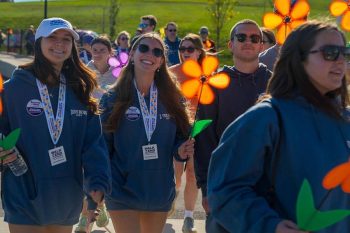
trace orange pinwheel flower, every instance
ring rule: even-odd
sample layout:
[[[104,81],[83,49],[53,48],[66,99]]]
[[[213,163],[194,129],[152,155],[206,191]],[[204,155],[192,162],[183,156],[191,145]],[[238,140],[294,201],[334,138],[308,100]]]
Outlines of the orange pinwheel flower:
[[[350,161],[346,162],[341,164],[335,167],[327,173],[323,180],[322,184],[324,188],[328,190],[336,187],[340,184],[342,189],[345,193],[350,193]]]
[[[333,0],[329,6],[329,10],[332,15],[336,17],[341,16],[342,16],[340,24],[341,28],[347,31],[350,31],[350,0]]]
[[[182,70],[189,80],[185,81],[181,86],[182,91],[185,97],[189,99],[193,98],[197,93],[197,99],[198,97],[201,104],[208,104],[212,103],[215,97],[213,92],[209,84],[216,88],[222,89],[227,87],[230,80],[227,74],[221,73],[214,74],[219,64],[218,58],[212,56],[208,56],[203,59],[202,67],[194,60],[187,60],[182,66]]]
[[[291,0],[275,0],[274,4],[276,9],[275,13],[270,12],[266,13],[263,17],[263,21],[264,27],[271,29],[277,28],[276,40],[278,44],[283,44],[285,40],[291,31],[303,23],[306,22],[306,18],[310,10],[310,6],[307,0],[297,0],[292,7]]]

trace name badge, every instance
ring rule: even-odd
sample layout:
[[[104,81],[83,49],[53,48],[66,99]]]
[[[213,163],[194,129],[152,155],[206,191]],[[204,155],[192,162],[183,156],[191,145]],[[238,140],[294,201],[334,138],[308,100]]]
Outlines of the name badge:
[[[57,147],[48,151],[49,153],[50,160],[51,164],[51,166],[54,166],[63,163],[67,161],[66,158],[63,146],[59,146],[61,147]]]
[[[158,155],[157,146],[156,144],[149,144],[151,145],[146,145],[142,146],[143,153],[143,157],[145,161],[146,160],[158,159]]]

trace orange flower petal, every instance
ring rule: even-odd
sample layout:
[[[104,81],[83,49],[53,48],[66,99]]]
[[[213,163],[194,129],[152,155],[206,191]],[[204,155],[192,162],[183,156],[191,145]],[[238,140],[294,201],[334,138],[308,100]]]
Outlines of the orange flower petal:
[[[219,62],[217,58],[213,56],[207,56],[203,59],[202,64],[203,74],[208,77],[209,76],[216,70],[219,64]]]
[[[202,91],[201,96],[199,92],[198,91],[198,96],[200,96],[200,98],[199,102],[202,104],[209,104],[213,102],[214,98],[214,94],[210,87],[207,83],[205,83],[204,82]]]
[[[277,9],[280,14],[284,16],[288,15],[290,11],[290,0],[276,0],[274,4],[276,9]]]
[[[0,96],[0,114],[2,114],[3,110],[2,98]]]
[[[306,22],[306,20],[302,20],[304,19],[300,20],[293,20],[291,23],[291,28],[294,29],[301,25],[302,24]]]
[[[329,10],[332,15],[337,17],[338,16],[342,15],[348,8],[347,3],[345,1],[341,0],[335,0],[330,4],[329,9]]]
[[[213,86],[220,89],[226,88],[229,85],[230,79],[228,75],[224,73],[219,73],[209,78],[208,83]]]
[[[291,32],[291,28],[289,24],[282,24],[278,29],[276,36],[277,43],[279,44],[283,44],[285,40],[290,33]]]
[[[328,190],[334,188],[343,182],[350,174],[350,162],[346,162],[339,165],[330,170],[323,179],[322,184],[324,188]]]
[[[271,29],[275,29],[278,26],[283,22],[283,17],[282,17],[279,15],[272,13],[269,12],[269,13],[264,14],[263,19],[263,23],[264,27]]]
[[[191,79],[186,81],[181,85],[181,89],[183,94],[186,98],[193,98],[197,92],[199,88],[200,83],[198,79]]]
[[[182,66],[182,70],[186,76],[195,78],[199,78],[201,76],[202,72],[200,65],[194,60],[187,60]]]
[[[343,16],[341,20],[341,24],[340,24],[342,28],[343,29],[347,31],[350,31],[350,11],[347,11]]]
[[[342,183],[341,186],[342,190],[346,193],[350,193],[350,178],[349,173],[348,175]]]
[[[0,93],[3,89],[3,78],[0,72]]]
[[[309,3],[305,0],[300,0],[298,1],[297,1],[293,7],[293,8],[290,15],[291,15],[292,19],[302,19],[306,17],[310,11],[310,7]]]

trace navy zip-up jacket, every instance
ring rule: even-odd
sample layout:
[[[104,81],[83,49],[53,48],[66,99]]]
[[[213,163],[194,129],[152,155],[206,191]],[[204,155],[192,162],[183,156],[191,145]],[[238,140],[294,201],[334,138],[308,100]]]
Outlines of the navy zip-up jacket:
[[[265,65],[260,63],[258,68],[254,73],[246,74],[239,71],[234,67],[224,66],[221,72],[227,73],[230,77],[230,83],[228,87],[224,89],[214,89],[215,94],[215,98],[213,103],[209,105],[199,105],[198,119],[212,119],[213,121],[211,125],[196,137],[194,163],[195,161],[195,170],[197,182],[197,186],[201,188],[203,196],[206,196],[207,178],[208,167],[212,151],[216,148],[223,132],[230,123],[252,106],[254,105],[260,95],[264,93],[266,89],[267,83],[271,75],[271,71],[267,69]]]
[[[5,82],[2,97],[4,110],[0,118],[0,132],[6,135],[17,128],[21,128],[21,133],[16,145],[27,163],[29,170],[23,176],[14,176],[10,169],[5,169],[2,175],[2,202],[5,213],[4,221],[13,224],[38,225],[72,225],[78,222],[83,200],[83,178],[86,192],[98,190],[108,194],[111,184],[111,176],[107,148],[102,133],[100,120],[99,116],[89,111],[85,105],[81,103],[67,83],[63,130],[56,147],[64,146],[66,161],[52,167],[48,151],[55,147],[50,136],[46,119],[41,103],[41,99],[36,83],[36,79],[31,72],[21,69],[14,71],[11,79]],[[59,86],[55,87],[48,87],[52,107],[55,115],[57,108]],[[70,78],[66,76],[67,82]]]

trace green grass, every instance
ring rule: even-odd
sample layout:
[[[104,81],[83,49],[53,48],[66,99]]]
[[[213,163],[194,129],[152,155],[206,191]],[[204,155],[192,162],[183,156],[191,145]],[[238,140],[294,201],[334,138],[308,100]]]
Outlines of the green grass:
[[[121,7],[117,22],[117,31],[126,30],[133,34],[139,22],[140,15],[152,14],[156,16],[158,20],[158,28],[163,26],[170,21],[175,21],[179,26],[179,35],[183,36],[189,32],[193,32],[198,33],[199,28],[204,24],[213,29],[207,8],[208,4],[206,0],[160,0],[156,1],[146,0],[142,1],[130,0],[121,0]],[[108,5],[110,5],[108,0],[64,0],[60,1],[48,1],[48,17],[63,17],[70,21],[79,28],[93,30],[99,33],[109,33]],[[31,24],[38,26],[44,15],[44,2],[28,2],[26,3],[0,3],[0,28],[4,29],[10,27],[12,28],[25,29]],[[249,18],[255,20],[261,25],[264,12],[272,11],[272,0],[240,0],[235,8],[234,18],[227,22],[223,28],[221,41],[222,49],[225,49],[225,44],[227,40],[230,29],[236,22],[242,19]],[[329,17],[328,6],[331,0],[309,0],[311,7],[311,12],[309,18]],[[232,64],[231,56],[227,50],[220,54],[222,64]],[[215,39],[215,34],[210,35]]]

